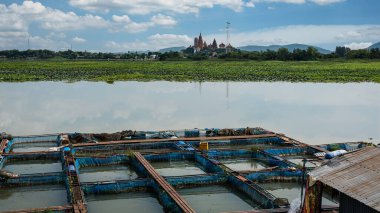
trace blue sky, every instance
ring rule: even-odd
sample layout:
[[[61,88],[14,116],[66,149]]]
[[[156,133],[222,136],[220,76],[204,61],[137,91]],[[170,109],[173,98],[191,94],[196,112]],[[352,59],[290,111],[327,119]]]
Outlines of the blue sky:
[[[29,44],[31,49],[40,49],[63,50],[71,47],[75,50],[118,52],[141,50],[157,50],[161,48],[177,46],[187,46],[192,44],[193,38],[202,32],[207,42],[211,42],[214,37],[219,42],[226,42],[225,29],[226,20],[231,22],[231,42],[233,46],[301,43],[318,46],[332,50],[338,45],[345,45],[354,49],[367,47],[376,42],[380,42],[380,0],[224,0],[101,0],[59,0],[21,1],[0,0],[0,49],[27,49]]]

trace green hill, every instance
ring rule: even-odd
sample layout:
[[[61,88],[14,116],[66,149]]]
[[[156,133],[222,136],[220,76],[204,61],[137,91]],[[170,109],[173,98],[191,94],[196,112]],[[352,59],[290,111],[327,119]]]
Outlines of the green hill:
[[[238,49],[246,51],[257,51],[259,52],[269,50],[276,51],[281,48],[286,48],[290,51],[292,52],[294,49],[298,49],[305,50],[310,46],[316,48],[320,53],[324,54],[328,54],[332,52],[332,51],[318,47],[309,45],[301,44],[291,44],[287,45],[275,45],[265,46],[251,45],[238,47]]]
[[[180,47],[172,47],[160,49],[159,52],[163,53],[168,52],[179,52],[187,48],[183,46]]]
[[[380,50],[380,42],[376,43],[372,45],[369,47],[368,48],[368,49],[372,49],[379,48]]]

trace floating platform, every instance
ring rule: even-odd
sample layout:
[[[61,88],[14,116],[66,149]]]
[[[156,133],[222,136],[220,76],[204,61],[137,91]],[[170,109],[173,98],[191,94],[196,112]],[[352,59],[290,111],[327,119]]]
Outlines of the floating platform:
[[[288,212],[290,203],[301,191],[300,186],[306,172],[318,166],[325,161],[324,154],[335,149],[343,149],[349,152],[370,145],[363,142],[332,144],[316,146],[303,143],[287,136],[260,128],[213,129],[199,129],[160,131],[125,131],[108,134],[71,133],[30,136],[19,136],[2,138],[0,145],[0,189],[0,211],[29,212],[82,212],[113,211],[133,212],[144,209],[151,212],[217,212],[221,211],[270,212]],[[44,202],[35,202],[29,206],[19,193],[28,193],[30,186],[47,198]],[[52,185],[62,187],[65,192],[63,196],[61,188],[39,192],[40,189],[49,189]],[[8,202],[26,204],[17,206],[7,205]],[[306,168],[302,166],[303,159],[307,159]],[[287,197],[287,193],[291,191],[292,195]],[[49,198],[49,193],[55,195]]]

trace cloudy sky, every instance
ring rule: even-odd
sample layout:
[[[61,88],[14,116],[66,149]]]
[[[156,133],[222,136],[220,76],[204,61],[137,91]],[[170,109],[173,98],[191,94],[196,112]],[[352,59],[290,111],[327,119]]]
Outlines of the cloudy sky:
[[[354,49],[366,47],[380,41],[380,0],[374,0],[48,0],[20,1],[0,0],[0,49],[27,49],[29,44],[31,49],[40,49],[63,50],[71,47],[76,50],[119,52],[141,50],[157,50],[161,48],[177,46],[187,46],[192,44],[193,38],[201,32],[209,43],[214,37],[219,42],[225,42],[225,21],[231,22],[231,42],[233,46],[301,43],[318,46],[329,49],[334,49],[336,45],[346,45]]]

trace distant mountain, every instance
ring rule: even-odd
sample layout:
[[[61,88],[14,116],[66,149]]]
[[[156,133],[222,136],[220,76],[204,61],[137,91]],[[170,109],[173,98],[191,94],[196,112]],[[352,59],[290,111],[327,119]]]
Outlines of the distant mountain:
[[[183,50],[187,48],[183,46],[179,47],[172,47],[160,49],[159,52],[163,53],[172,51],[173,52],[181,52],[179,51]]]
[[[265,51],[268,49],[274,51],[276,51],[281,48],[286,48],[290,51],[292,52],[294,49],[298,49],[305,50],[312,45],[296,44],[290,44],[288,45],[277,45],[263,46],[251,45],[238,47],[238,49],[245,51],[256,51],[260,52],[261,51]],[[317,49],[320,53],[324,54],[328,54],[332,52],[332,51],[318,47],[314,46],[311,46]]]
[[[374,44],[367,48],[370,49],[379,48],[380,50],[380,42]]]

